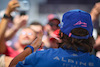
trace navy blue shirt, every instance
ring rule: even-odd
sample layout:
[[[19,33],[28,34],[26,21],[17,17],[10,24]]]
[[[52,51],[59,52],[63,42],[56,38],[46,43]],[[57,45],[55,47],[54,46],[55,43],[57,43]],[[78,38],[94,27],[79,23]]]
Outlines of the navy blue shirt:
[[[84,53],[79,51],[77,52],[73,50],[65,50],[61,48],[55,49],[51,49],[53,48],[46,50],[42,51],[38,51],[33,53],[26,57],[24,61],[20,61],[16,66],[17,67],[100,67],[100,59],[94,56],[95,55],[91,55],[88,53]]]

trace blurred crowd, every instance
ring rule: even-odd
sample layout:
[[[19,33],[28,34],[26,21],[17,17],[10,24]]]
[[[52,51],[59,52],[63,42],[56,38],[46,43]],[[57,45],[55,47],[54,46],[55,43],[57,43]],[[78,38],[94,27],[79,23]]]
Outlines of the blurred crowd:
[[[19,54],[24,51],[24,48],[28,45],[32,44],[36,39],[41,30],[43,32],[42,43],[40,47],[39,47],[37,51],[39,51],[46,50],[50,48],[54,48],[56,49],[60,47],[62,42],[59,37],[59,34],[60,30],[58,24],[61,23],[61,22],[58,16],[54,14],[50,14],[46,19],[48,19],[48,21],[46,25],[42,25],[41,22],[35,21],[31,22],[31,24],[29,25],[27,25],[29,17],[27,14],[17,15],[14,17],[11,16],[11,13],[16,10],[16,8],[20,6],[18,2],[19,1],[13,0],[9,2],[7,7],[5,11],[5,13],[1,20],[0,25],[0,67],[8,67],[12,59]],[[98,35],[97,33],[97,38],[95,39],[95,43],[93,47],[94,51],[95,52],[91,52],[95,55],[100,58],[100,27],[97,31]],[[100,3],[98,3],[100,2],[96,3],[90,13],[92,18],[93,23],[97,20],[98,20],[100,12]],[[17,34],[18,32],[18,36]]]

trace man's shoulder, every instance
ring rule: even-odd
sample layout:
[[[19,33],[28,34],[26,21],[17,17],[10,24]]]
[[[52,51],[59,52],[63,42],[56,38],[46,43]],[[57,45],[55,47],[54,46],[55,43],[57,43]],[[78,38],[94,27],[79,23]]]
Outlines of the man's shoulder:
[[[50,49],[39,51],[34,52],[36,53],[45,54],[49,54],[50,53],[51,54],[57,52],[64,50],[61,48],[53,49],[55,48],[50,48]]]
[[[63,51],[63,49],[61,48],[56,49],[50,48],[50,49],[39,51],[34,52],[30,55],[33,56],[31,57],[36,56],[37,58],[42,57],[49,56],[53,56],[54,54],[54,56],[59,54],[60,53],[64,52]]]

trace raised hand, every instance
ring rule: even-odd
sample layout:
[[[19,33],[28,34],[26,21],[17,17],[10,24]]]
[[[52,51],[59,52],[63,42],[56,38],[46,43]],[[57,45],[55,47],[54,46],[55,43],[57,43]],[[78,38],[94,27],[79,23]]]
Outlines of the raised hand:
[[[40,31],[37,36],[37,38],[34,42],[33,40],[33,43],[30,45],[34,47],[34,51],[36,51],[41,45],[42,41],[43,31]]]
[[[18,28],[18,29],[26,25],[26,24],[28,20],[28,16],[26,15],[22,15],[24,16],[16,16],[13,21],[14,22],[14,26]]]
[[[9,16],[11,15],[9,14],[17,8],[15,7],[19,7],[20,6],[17,0],[11,0],[8,4],[8,6],[7,6],[5,14]]]

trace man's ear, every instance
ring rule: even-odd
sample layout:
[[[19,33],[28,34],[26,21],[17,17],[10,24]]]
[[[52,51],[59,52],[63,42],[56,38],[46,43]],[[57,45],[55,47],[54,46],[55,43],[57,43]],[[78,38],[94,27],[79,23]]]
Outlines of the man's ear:
[[[61,37],[63,37],[63,33],[61,31]]]

